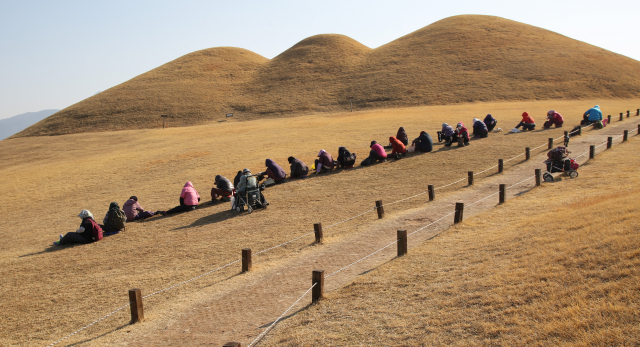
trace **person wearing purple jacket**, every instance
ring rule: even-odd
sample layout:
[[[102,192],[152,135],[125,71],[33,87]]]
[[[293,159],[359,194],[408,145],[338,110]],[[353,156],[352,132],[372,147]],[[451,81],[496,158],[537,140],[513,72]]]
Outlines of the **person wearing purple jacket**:
[[[484,138],[488,137],[488,129],[485,123],[477,118],[473,118],[473,134],[475,138]]]
[[[318,159],[315,160],[316,174],[317,174],[323,171],[332,171],[335,166],[335,164],[331,155],[323,149],[318,153]]]
[[[276,163],[272,160],[270,159],[266,159],[265,164],[267,168],[266,172],[265,172],[268,177],[274,180],[276,184],[279,184],[284,182],[287,175],[285,171]]]
[[[123,210],[127,218],[127,222],[148,218],[155,215],[155,213],[150,211],[145,211],[140,205],[136,196],[132,196],[123,204]]]

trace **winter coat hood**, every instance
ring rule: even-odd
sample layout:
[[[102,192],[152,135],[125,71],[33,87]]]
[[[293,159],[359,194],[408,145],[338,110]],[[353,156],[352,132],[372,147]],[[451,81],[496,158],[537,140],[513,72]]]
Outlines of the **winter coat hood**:
[[[92,214],[89,210],[83,210],[79,213],[78,217],[82,218],[80,219],[90,218],[94,218]]]
[[[321,149],[318,154],[317,157],[319,157],[324,153],[325,153],[327,152],[323,149]]]
[[[396,138],[402,142],[407,142],[408,140],[408,136],[404,128],[405,127],[400,127],[397,133]]]
[[[270,159],[266,159],[265,164],[266,167],[271,170],[271,171],[274,175],[276,180],[280,180],[285,178],[286,174],[284,170],[276,163],[272,160]]]

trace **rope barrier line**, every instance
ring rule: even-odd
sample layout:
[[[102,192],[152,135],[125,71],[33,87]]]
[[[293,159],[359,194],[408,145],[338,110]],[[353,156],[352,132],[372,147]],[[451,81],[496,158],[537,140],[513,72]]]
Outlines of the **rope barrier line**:
[[[334,275],[358,263],[361,261],[366,259],[389,247],[398,242],[398,240],[396,240],[368,255],[344,267],[326,276],[325,279]]]
[[[76,334],[103,320],[129,306],[133,302],[130,302],[126,304],[106,315],[83,327],[70,334],[55,342],[54,342],[47,346],[47,347],[51,347]]]
[[[310,232],[308,233],[303,235],[299,237],[288,241],[276,246],[263,250],[254,254],[254,256],[256,256],[260,254],[276,248],[280,247],[297,240],[307,236],[311,234],[314,234],[314,232]]]
[[[355,216],[333,224],[323,228],[323,229],[327,229],[331,227],[335,226],[358,217],[371,212],[375,211],[378,208],[374,208],[372,209]]]
[[[252,346],[257,342],[276,324],[281,320],[283,316],[287,314],[301,299],[305,296],[315,287],[317,283],[315,283],[300,297],[285,311],[266,329],[253,341],[247,346],[250,347]]]

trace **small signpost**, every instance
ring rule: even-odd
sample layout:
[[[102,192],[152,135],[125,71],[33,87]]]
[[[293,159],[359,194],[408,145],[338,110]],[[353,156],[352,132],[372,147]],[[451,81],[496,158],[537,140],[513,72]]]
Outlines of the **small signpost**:
[[[348,97],[348,98],[350,102],[350,111],[353,112],[352,103],[353,97]]]
[[[233,113],[228,113],[227,112],[226,117],[232,117],[233,115]]]
[[[163,130],[165,127],[165,122],[167,117],[168,119],[168,115],[161,115],[161,116],[163,119]]]

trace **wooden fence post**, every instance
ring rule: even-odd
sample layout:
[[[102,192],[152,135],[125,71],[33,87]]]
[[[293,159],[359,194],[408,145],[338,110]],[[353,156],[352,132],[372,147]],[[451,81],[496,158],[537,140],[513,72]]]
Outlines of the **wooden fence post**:
[[[623,142],[626,142],[628,139],[628,130],[624,130],[623,135]]]
[[[577,134],[578,135],[580,136],[582,133],[582,126],[580,125],[578,129]]]
[[[638,124],[638,134],[640,134],[640,124]]]
[[[318,302],[322,297],[323,299],[324,283],[324,270],[313,270],[312,275],[312,284],[315,285],[312,290],[312,303]]]
[[[589,159],[594,159],[595,157],[595,145],[590,145],[590,150]]]
[[[131,315],[131,324],[140,322],[144,320],[144,315],[142,297],[140,289],[135,288],[129,290],[129,295]]]
[[[458,224],[458,223],[462,222],[463,218],[464,203],[459,203],[461,202],[457,203],[456,202],[455,209],[454,224]]]
[[[406,254],[407,254],[407,231],[405,230],[397,230],[397,238],[398,242],[397,249],[398,257],[402,256]]]
[[[430,201],[434,201],[435,197],[435,190],[433,185],[428,185],[429,202]],[[639,128],[640,130],[640,126],[639,124]]]
[[[252,265],[252,261],[251,257],[252,257],[250,248],[244,248],[246,249],[242,249],[242,272],[247,272],[251,270]]]
[[[322,243],[323,239],[323,233],[322,224],[320,223],[316,223],[314,224],[315,242],[318,243]]]
[[[608,137],[607,144],[607,149],[610,149],[612,146],[613,137]]]
[[[541,169],[535,169],[535,174],[536,186],[540,186],[542,182],[542,176]]]
[[[530,148],[528,147],[526,147],[525,152],[525,156],[526,160],[530,160]]]
[[[608,124],[611,124],[611,115],[608,115],[607,119],[609,120],[607,120]]]
[[[618,120],[622,121],[623,119],[623,113],[620,113],[620,119]]]
[[[636,116],[640,116],[640,109],[637,109],[637,113]]]
[[[384,215],[384,210],[382,200],[375,201],[377,210],[378,218],[381,219],[382,219]]]
[[[237,342],[229,342],[225,344],[224,343],[223,347],[241,347],[241,343]]]
[[[499,204],[503,204],[506,200],[506,184],[500,184],[499,187]]]
[[[473,185],[474,183],[474,178],[473,171],[468,171],[468,183],[469,185]]]
[[[502,173],[504,169],[504,163],[503,159],[499,159],[498,162],[498,173]],[[640,128],[640,123],[639,125],[639,130]]]
[[[630,110],[627,110],[627,118],[631,117],[630,116]]]
[[[548,141],[548,149],[552,149],[553,148],[553,144],[554,140],[553,138],[549,138]]]

